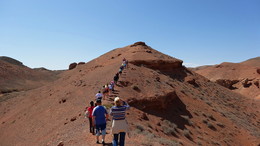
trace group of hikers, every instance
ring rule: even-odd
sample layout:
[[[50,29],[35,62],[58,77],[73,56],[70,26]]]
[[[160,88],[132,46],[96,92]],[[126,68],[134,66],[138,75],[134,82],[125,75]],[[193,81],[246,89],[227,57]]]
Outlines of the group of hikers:
[[[108,120],[109,116],[109,114],[112,118],[112,129],[111,133],[113,134],[113,140],[112,142],[113,146],[124,146],[125,140],[125,136],[128,131],[128,125],[126,119],[126,112],[130,107],[127,103],[120,98],[118,97],[114,98],[114,106],[112,106],[109,113],[107,111],[106,107],[102,106],[102,100],[103,100],[107,97],[108,97],[114,92],[114,88],[117,83],[119,79],[119,75],[121,75],[124,69],[128,68],[128,61],[124,58],[119,70],[115,75],[113,81],[112,81],[108,84],[104,85],[102,88],[102,94],[100,90],[95,96],[95,102],[93,101],[90,102],[90,107],[87,108],[85,115],[85,117],[89,119],[89,123],[90,133],[97,136],[96,137],[96,143],[99,144],[99,138],[101,134],[102,136],[102,142],[100,142],[104,145],[105,144],[106,126],[106,121]]]

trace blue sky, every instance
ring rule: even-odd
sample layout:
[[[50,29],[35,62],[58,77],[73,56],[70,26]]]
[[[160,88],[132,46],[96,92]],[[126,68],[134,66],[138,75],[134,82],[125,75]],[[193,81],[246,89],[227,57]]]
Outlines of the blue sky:
[[[66,69],[70,63],[83,61],[87,62],[115,48],[123,47],[138,41],[143,41],[153,48],[169,55],[183,60],[186,66],[191,66],[211,64],[218,64],[222,62],[240,62],[260,55],[260,0],[147,0],[0,0],[0,56],[8,56],[23,62],[26,65],[30,67],[43,67],[54,70],[59,69]]]

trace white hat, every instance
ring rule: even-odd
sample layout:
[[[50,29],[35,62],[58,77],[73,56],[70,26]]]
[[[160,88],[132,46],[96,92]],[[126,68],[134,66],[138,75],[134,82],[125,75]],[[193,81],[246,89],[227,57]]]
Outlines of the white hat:
[[[121,98],[117,97],[114,99],[114,102],[118,102],[120,99]]]

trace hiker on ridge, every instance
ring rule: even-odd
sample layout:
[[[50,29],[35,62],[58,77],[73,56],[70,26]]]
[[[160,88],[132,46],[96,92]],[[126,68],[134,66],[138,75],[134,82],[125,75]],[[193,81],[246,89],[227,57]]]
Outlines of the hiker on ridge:
[[[108,97],[109,92],[109,88],[107,84],[102,87],[102,91],[104,96],[104,100],[107,96]]]
[[[128,60],[126,60],[125,63],[126,63],[126,67],[124,68],[128,68]]]
[[[110,84],[112,88],[112,90],[111,88],[112,92],[114,91],[114,87],[115,83],[114,81],[111,81]]]
[[[95,109],[94,103],[92,100],[90,103],[90,107],[88,107],[86,112],[85,115],[86,119],[88,116],[89,122],[90,133],[92,133],[94,135],[95,134],[94,129],[94,127],[92,123],[92,114],[94,107]]]
[[[124,146],[125,140],[125,136],[128,131],[128,126],[127,122],[125,118],[126,118],[126,110],[127,110],[131,107],[124,101],[123,101],[118,97],[117,96],[114,100],[115,106],[112,107],[110,111],[110,115],[111,115],[113,120],[112,122],[112,126],[113,142],[113,146],[118,146],[118,143],[120,146]],[[118,142],[119,139],[119,144]]]
[[[115,73],[117,74],[114,76],[114,82],[116,85],[119,79],[119,73]]]
[[[101,92],[102,91],[98,91],[98,92],[95,96],[97,101],[97,99],[102,99],[103,95]]]
[[[110,83],[108,86],[109,90],[109,96],[112,95],[113,87],[114,86]]]
[[[105,144],[106,127],[106,120],[108,119],[108,115],[107,111],[103,105],[102,107],[102,101],[101,99],[97,99],[96,103],[97,105],[94,109],[92,115],[93,116],[92,121],[93,126],[96,128],[96,136],[97,140],[96,143],[99,144],[99,136],[102,135],[102,144]]]

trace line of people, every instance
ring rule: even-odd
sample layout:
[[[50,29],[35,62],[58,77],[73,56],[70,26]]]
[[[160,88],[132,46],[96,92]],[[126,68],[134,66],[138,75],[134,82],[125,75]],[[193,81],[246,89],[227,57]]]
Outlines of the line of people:
[[[100,142],[104,145],[105,144],[106,126],[106,122],[108,119],[109,115],[106,109],[102,104],[102,100],[103,100],[110,96],[114,91],[114,86],[118,84],[117,83],[119,79],[119,75],[121,75],[124,69],[128,68],[128,62],[124,57],[122,65],[120,66],[119,71],[115,74],[114,78],[115,79],[108,84],[107,84],[102,87],[102,94],[100,90],[95,96],[96,99],[95,106],[93,101],[90,102],[90,107],[88,107],[85,116],[88,117],[90,126],[90,133],[97,136],[96,137],[96,143],[99,144],[99,136],[102,135],[102,142]],[[114,106],[111,107],[110,112],[109,112],[112,117],[112,131],[111,131],[113,135],[113,146],[117,146],[119,144],[120,146],[124,146],[125,140],[125,136],[128,131],[128,126],[125,117],[126,112],[130,107],[127,103],[118,97],[117,96],[114,100]]]

